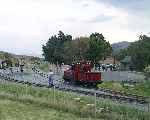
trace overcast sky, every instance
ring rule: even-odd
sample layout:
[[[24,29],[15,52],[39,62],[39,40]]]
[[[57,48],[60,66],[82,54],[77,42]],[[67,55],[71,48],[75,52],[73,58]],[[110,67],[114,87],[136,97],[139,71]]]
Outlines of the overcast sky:
[[[120,41],[133,41],[137,40],[140,34],[147,34],[150,30],[150,0],[0,0],[0,50],[6,51],[19,54],[42,54],[41,46],[46,43],[49,37],[54,34],[57,34],[60,29],[65,33],[70,34],[74,37],[83,36],[87,36],[93,32],[103,33],[104,37],[112,43]]]

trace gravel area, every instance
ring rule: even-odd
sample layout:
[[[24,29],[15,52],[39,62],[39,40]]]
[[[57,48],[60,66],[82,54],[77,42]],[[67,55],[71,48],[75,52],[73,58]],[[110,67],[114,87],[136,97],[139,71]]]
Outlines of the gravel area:
[[[138,82],[143,81],[144,81],[144,74],[139,72],[135,72],[125,71],[107,71],[109,72],[104,71],[103,73],[102,71],[102,80],[105,81],[118,81],[129,80],[140,81]]]

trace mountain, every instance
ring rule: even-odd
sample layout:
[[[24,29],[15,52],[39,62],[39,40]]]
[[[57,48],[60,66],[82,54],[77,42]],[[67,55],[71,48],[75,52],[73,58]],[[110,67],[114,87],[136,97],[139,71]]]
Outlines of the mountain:
[[[131,43],[132,42],[123,41],[121,42],[120,42],[112,44],[112,48],[114,52],[121,50],[119,49],[124,49],[128,47]]]
[[[27,62],[33,62],[31,61],[41,60],[41,58],[36,56],[26,55],[17,55],[15,54],[2,51],[0,51],[0,62],[4,60],[10,60],[14,63],[18,61],[18,60],[21,61],[22,61],[22,59]]]

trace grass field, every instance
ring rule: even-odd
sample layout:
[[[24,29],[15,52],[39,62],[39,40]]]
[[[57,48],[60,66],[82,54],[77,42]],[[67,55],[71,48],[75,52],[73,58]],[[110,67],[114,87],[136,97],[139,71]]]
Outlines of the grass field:
[[[125,93],[137,94],[138,95],[150,97],[150,81],[146,81],[142,83],[132,86],[124,86],[123,83],[114,81],[110,81],[112,82],[105,82],[101,84],[98,85],[98,87],[102,88],[106,88],[114,90],[121,91]]]
[[[17,101],[7,100],[9,99],[4,99],[0,98],[0,120],[83,120],[81,119],[85,120],[89,120],[85,118],[80,118],[75,115],[61,111],[60,111],[50,108],[41,107],[27,103],[22,103]]]
[[[96,119],[113,120],[149,120],[150,116],[148,112],[144,112],[128,106],[112,103],[111,101],[107,100],[98,100],[97,98],[96,104],[96,108],[94,104],[96,102],[95,101],[94,97],[86,96],[79,95],[74,93],[63,92],[52,89],[42,88],[38,88],[24,85],[1,81],[0,84],[0,120],[35,120],[33,119],[40,120],[87,120],[91,119],[92,120]]]
[[[39,69],[40,69],[45,72],[49,72],[49,66],[50,68],[49,64],[45,63],[46,64],[41,64],[39,65]]]

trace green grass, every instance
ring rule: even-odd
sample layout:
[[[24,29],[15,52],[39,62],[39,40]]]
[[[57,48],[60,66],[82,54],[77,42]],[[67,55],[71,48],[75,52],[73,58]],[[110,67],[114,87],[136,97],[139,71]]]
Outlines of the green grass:
[[[86,120],[90,117],[94,119],[95,115],[95,106],[89,106],[86,104],[94,104],[95,99],[94,98],[94,97],[78,95],[78,94],[59,91],[51,89],[43,88],[39,88],[18,84],[2,81],[0,83],[0,115],[2,120],[7,120],[14,117],[15,120],[26,119],[48,119],[50,116],[55,120],[77,120],[81,118]],[[101,110],[99,109],[104,107],[105,111],[101,112],[100,111],[96,112],[96,118],[98,119],[113,120],[149,120],[149,116],[150,117],[148,112],[144,112],[131,107],[119,104],[112,103],[111,101],[107,100],[97,99],[97,107],[96,105],[97,110]],[[76,100],[73,98],[80,98],[80,100]],[[13,115],[12,111],[16,112]],[[3,105],[4,104],[2,103],[6,101],[7,102]],[[13,116],[14,115],[16,115],[16,118]],[[36,117],[39,116],[41,117]]]
[[[49,64],[41,64],[39,65],[39,69],[40,69],[45,72],[49,72]]]
[[[14,101],[6,99],[0,98],[0,120],[82,120],[80,119],[85,120],[89,120],[86,118],[80,118],[75,115],[61,111],[60,111],[50,108],[46,107],[48,108],[41,107],[31,104],[27,103],[23,103],[16,101]]]
[[[150,81],[147,81],[143,83],[132,86],[133,87],[128,86],[124,86],[121,82],[112,81],[110,82],[105,82],[101,84],[98,85],[99,88],[106,88],[114,90],[119,91],[126,93],[137,94],[138,95],[150,97]]]
[[[118,82],[110,81],[112,82],[104,82],[98,85],[99,88],[108,88],[114,90],[122,91],[124,89],[120,83]]]

